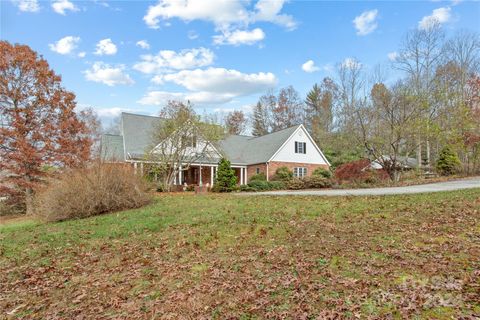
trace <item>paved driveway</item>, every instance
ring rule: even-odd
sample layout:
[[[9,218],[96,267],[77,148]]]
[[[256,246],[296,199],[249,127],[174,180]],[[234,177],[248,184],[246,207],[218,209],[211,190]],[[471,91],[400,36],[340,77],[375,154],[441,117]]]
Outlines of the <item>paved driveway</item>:
[[[476,177],[474,178],[464,179],[445,182],[441,182],[419,185],[399,187],[370,188],[360,189],[347,189],[325,190],[307,190],[285,191],[273,191],[253,193],[248,192],[246,193],[236,193],[239,195],[271,195],[275,196],[286,195],[294,195],[333,196],[354,196],[377,195],[387,195],[406,194],[425,193],[432,192],[449,191],[474,188],[480,188],[480,177]]]

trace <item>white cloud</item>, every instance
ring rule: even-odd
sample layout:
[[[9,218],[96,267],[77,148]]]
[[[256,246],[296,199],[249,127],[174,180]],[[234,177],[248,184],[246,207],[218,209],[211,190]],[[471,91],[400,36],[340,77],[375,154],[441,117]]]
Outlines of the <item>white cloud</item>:
[[[173,100],[187,101],[188,100],[195,104],[220,104],[228,102],[232,100],[234,96],[227,94],[218,94],[207,92],[195,92],[185,93],[177,92],[155,91],[150,91],[137,102],[143,105],[165,105],[168,101]]]
[[[111,66],[102,62],[95,62],[92,68],[84,71],[85,77],[88,81],[92,81],[105,84],[108,86],[123,85],[130,85],[134,83],[134,82],[128,74],[124,72],[125,68],[123,65]]]
[[[40,7],[37,0],[13,0],[12,2],[17,6],[20,11],[27,12],[38,12],[40,9]]]
[[[398,53],[396,52],[391,52],[387,54],[388,59],[391,61],[395,61],[398,57]]]
[[[82,52],[84,51],[78,53],[78,57],[83,58],[86,56],[86,52]]]
[[[420,29],[428,29],[432,24],[436,23],[443,24],[449,21],[451,17],[451,8],[449,7],[442,7],[433,10],[431,15],[427,16],[424,16],[418,25]]]
[[[307,60],[302,66],[302,70],[308,73],[312,73],[317,71],[321,69],[320,68],[316,66],[313,60]]]
[[[117,53],[117,48],[110,38],[108,38],[99,41],[96,46],[96,50],[93,54],[100,55],[113,55]]]
[[[79,11],[78,7],[76,7],[73,3],[68,0],[59,0],[52,3],[52,7],[55,12],[62,15],[66,15],[66,11],[68,10],[73,11]]]
[[[79,42],[80,42],[80,37],[68,36],[66,36],[53,44],[49,44],[49,48],[53,51],[63,55],[69,54],[73,52],[77,47]]]
[[[359,61],[354,58],[347,58],[342,62],[342,66],[346,68],[352,69],[356,68],[360,68],[362,65]]]
[[[283,14],[280,13],[286,0],[259,0],[255,6],[256,11],[252,19],[254,21],[265,21],[275,23],[283,26],[290,30],[295,29],[297,25],[292,16]]]
[[[228,31],[223,32],[223,34],[214,36],[213,39],[215,44],[224,45],[228,44],[229,45],[233,45],[237,46],[242,44],[251,45],[255,43],[264,39],[265,38],[265,34],[262,29],[256,28],[250,31],[246,30],[236,30],[232,32]]]
[[[107,108],[95,109],[95,111],[99,117],[104,118],[115,118],[119,116],[123,112],[130,112],[134,110],[125,108],[118,107],[114,107],[110,108]]]
[[[181,86],[188,90],[186,93],[180,92],[150,91],[143,98],[139,100],[139,103],[149,105],[161,105],[168,101],[173,99],[182,100],[189,100],[194,103],[203,104],[218,104],[232,101],[235,97],[246,96],[261,92],[273,87],[277,84],[277,79],[273,73],[258,73],[248,74],[242,73],[236,70],[230,70],[222,68],[207,68],[209,69],[184,70],[177,73],[167,74],[160,77],[156,77],[159,82],[171,82]]]
[[[135,64],[134,69],[147,74],[160,73],[171,70],[177,70],[188,69],[207,66],[212,64],[215,57],[214,53],[210,50],[202,47],[199,48],[185,49],[178,52],[171,50],[162,50],[156,55],[142,55],[141,57],[142,61]]]
[[[250,11],[246,8],[249,2],[241,0],[211,0],[207,1],[201,0],[186,0],[182,1],[174,0],[160,0],[157,4],[149,7],[146,14],[143,19],[148,26],[152,28],[159,28],[160,20],[167,20],[177,18],[187,22],[194,20],[202,20],[211,22],[215,25],[217,29],[227,30],[233,25],[245,27],[250,23],[262,21],[274,23],[284,26],[289,29],[295,28],[296,24],[291,15],[280,14],[284,4],[285,0],[259,0],[255,6],[255,9]]]
[[[366,11],[364,12],[353,20],[353,23],[357,31],[357,35],[363,36],[368,34],[372,32],[376,29],[378,25],[376,21],[378,15],[378,11],[379,10],[375,9],[374,10]]]
[[[206,69],[184,70],[177,73],[163,75],[163,80],[167,82],[172,82],[182,86],[191,91],[205,91],[217,93],[230,93],[238,96],[261,92],[276,85],[277,79],[273,73],[258,73],[246,74],[236,70],[220,68],[210,68]]]
[[[149,43],[145,40],[141,40],[137,42],[136,45],[143,49],[146,49],[144,50],[150,49],[150,47]]]

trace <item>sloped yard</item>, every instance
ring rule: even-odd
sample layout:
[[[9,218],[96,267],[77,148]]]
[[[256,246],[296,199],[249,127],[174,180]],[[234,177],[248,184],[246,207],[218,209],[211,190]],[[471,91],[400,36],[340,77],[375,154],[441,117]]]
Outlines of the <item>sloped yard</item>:
[[[162,196],[145,208],[69,222],[47,224],[25,221],[0,226],[0,318],[59,318],[66,319],[115,318],[175,319],[190,318],[335,318],[384,318],[390,315],[394,318],[426,318],[444,319],[480,316],[480,188],[445,193],[376,197],[238,197],[226,195],[193,196],[189,195]]]

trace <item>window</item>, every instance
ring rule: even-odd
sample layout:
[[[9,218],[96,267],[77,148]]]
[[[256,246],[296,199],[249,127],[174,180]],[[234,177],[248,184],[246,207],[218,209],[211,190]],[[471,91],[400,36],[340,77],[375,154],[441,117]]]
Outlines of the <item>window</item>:
[[[256,174],[260,174],[260,168],[257,167],[256,170]]]
[[[305,142],[301,142],[295,141],[295,153],[307,154],[306,153],[306,144]]]
[[[196,137],[197,136],[182,136],[182,146],[183,148],[188,147],[196,148],[196,142],[197,144]]]
[[[294,167],[293,173],[294,175],[294,177],[301,178],[306,176],[307,174],[307,168],[305,167]]]

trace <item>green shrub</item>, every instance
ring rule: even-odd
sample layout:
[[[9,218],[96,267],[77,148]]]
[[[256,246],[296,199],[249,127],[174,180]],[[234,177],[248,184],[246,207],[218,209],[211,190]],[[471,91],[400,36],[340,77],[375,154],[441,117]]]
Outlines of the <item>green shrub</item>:
[[[263,173],[258,173],[260,174],[256,174],[251,177],[249,181],[266,181],[267,179],[266,180],[266,175]]]
[[[285,189],[285,183],[281,181],[271,181],[255,180],[248,183],[247,187],[242,186],[241,189],[243,191],[263,191],[276,190],[280,190]]]
[[[282,181],[269,181],[270,189],[273,190],[280,190],[285,189],[285,183]]]
[[[239,190],[242,192],[255,192],[258,190],[248,185],[241,185]]]
[[[439,157],[436,164],[436,168],[439,174],[446,176],[455,174],[459,172],[461,164],[457,154],[453,151],[451,147],[447,145],[441,151]]]
[[[294,190],[306,189],[305,181],[297,178],[289,180],[285,184],[287,189]]]
[[[265,191],[270,190],[271,187],[268,181],[256,180],[255,181],[251,181],[248,185],[249,186],[257,191]]]
[[[217,175],[215,181],[212,191],[217,192],[231,192],[236,189],[237,179],[234,169],[231,168],[231,163],[227,159],[223,158],[219,162],[217,171]]]
[[[293,173],[288,167],[282,166],[284,167],[279,167],[276,171],[274,176],[274,180],[281,181],[287,181],[292,179],[293,177]]]
[[[319,176],[327,179],[332,177],[332,172],[329,170],[325,169],[321,167],[320,167],[318,168],[317,168],[313,171],[312,176]]]
[[[332,187],[333,184],[331,179],[324,178],[323,176],[316,175],[314,175],[310,177],[306,177],[302,179],[304,183],[306,188],[328,188]]]

